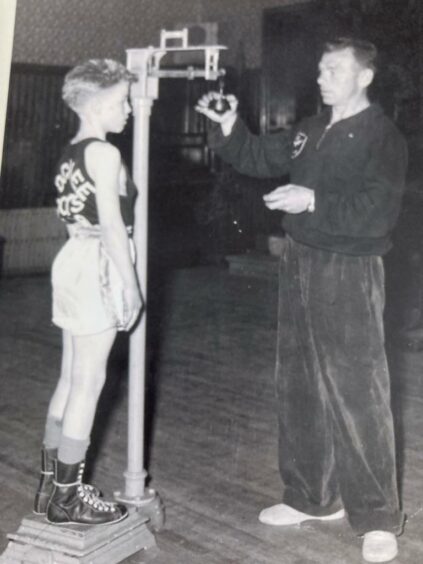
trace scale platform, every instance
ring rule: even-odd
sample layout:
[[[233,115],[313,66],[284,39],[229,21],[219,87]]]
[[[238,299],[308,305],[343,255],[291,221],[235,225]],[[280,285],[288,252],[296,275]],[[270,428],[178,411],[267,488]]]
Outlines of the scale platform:
[[[157,547],[154,536],[147,527],[148,518],[133,510],[126,519],[116,524],[97,526],[69,525],[54,525],[48,524],[43,516],[29,515],[23,519],[17,532],[8,535],[9,543],[5,551],[0,558],[0,564],[116,564],[120,562],[139,551]]]

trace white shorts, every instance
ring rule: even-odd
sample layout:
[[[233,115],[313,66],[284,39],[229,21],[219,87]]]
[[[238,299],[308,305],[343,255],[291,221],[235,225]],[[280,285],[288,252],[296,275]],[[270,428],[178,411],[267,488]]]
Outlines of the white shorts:
[[[123,296],[123,285],[118,271],[106,253],[99,237],[78,237],[72,236],[60,251],[53,262],[52,271],[53,306],[53,323],[75,335],[85,335],[99,333],[111,328],[123,330],[125,325],[125,304]]]

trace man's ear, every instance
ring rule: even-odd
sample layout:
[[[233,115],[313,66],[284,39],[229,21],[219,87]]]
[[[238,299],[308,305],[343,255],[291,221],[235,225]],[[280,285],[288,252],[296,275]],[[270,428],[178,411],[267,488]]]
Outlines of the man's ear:
[[[374,78],[374,74],[375,74],[373,70],[368,68],[364,68],[366,69],[361,70],[359,78],[360,84],[363,88],[367,88],[372,82]]]

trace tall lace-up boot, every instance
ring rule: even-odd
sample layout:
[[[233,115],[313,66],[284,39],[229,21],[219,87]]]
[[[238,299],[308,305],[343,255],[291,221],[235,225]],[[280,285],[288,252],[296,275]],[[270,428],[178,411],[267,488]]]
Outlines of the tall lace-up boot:
[[[127,517],[128,513],[127,509],[124,505],[113,502],[104,501],[92,492],[87,491],[83,486],[82,481],[85,465],[84,461],[74,464],[66,464],[56,459],[53,491],[47,507],[47,521],[53,524],[75,524],[100,525],[116,523]]]
[[[41,448],[41,467],[39,484],[34,501],[34,513],[42,515],[46,513],[47,505],[53,489],[54,467],[54,462],[57,457],[57,449],[53,449]]]
[[[39,484],[34,501],[34,513],[40,515],[46,514],[48,502],[52,493],[54,484],[54,464],[57,458],[57,448],[52,449],[46,448],[41,448],[41,467]],[[95,486],[88,484],[82,484],[83,488],[94,495],[100,496],[101,492]]]

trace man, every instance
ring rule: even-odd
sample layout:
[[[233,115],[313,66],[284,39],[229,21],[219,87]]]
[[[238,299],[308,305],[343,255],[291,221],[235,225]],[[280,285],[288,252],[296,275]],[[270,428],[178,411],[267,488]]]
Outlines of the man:
[[[210,143],[219,155],[242,173],[259,177],[279,177],[289,171],[291,182],[263,196],[268,209],[285,211],[283,222],[286,240],[281,259],[276,377],[278,401],[280,471],[284,486],[283,502],[262,511],[259,518],[262,523],[279,526],[297,524],[309,519],[332,520],[346,515],[354,531],[364,536],[363,557],[367,562],[389,562],[398,552],[396,536],[401,532],[403,520],[399,505],[396,473],[393,422],[390,404],[390,385],[384,345],[383,313],[384,303],[384,275],[382,257],[391,247],[391,233],[398,217],[405,180],[407,149],[403,137],[378,106],[369,102],[367,90],[374,77],[376,49],[371,43],[347,38],[327,43],[319,64],[318,85],[327,111],[302,121],[294,131],[254,137],[237,116],[237,99],[228,95],[229,110],[220,115],[208,106],[219,94],[209,93],[199,100],[197,110],[221,125],[211,134]]]

